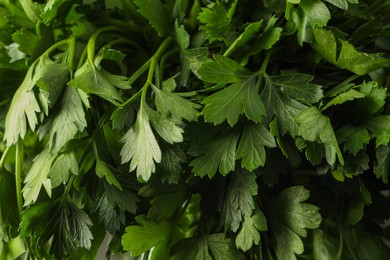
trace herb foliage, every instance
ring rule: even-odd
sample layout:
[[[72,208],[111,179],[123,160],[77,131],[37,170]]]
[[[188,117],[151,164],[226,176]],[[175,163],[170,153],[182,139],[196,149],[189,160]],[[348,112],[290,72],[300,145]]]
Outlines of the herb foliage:
[[[387,221],[390,216],[388,189],[390,153],[390,111],[388,95],[390,84],[390,3],[386,0],[212,0],[82,0],[14,1],[0,0],[0,237],[0,259],[94,259],[106,233],[110,234],[107,255],[126,252],[156,259],[387,259],[390,253]],[[13,255],[12,243],[18,236],[23,243],[23,255]]]

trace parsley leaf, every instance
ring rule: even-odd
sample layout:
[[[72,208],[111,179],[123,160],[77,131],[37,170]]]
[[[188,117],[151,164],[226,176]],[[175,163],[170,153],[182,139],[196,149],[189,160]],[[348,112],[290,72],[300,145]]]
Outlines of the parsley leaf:
[[[318,227],[322,220],[317,207],[303,202],[309,198],[309,191],[302,186],[294,186],[284,190],[273,199],[270,206],[272,207],[272,215],[266,217],[269,222],[269,231],[271,231],[273,235],[273,241],[277,258],[280,259],[296,259],[295,254],[302,254],[304,250],[304,246],[300,237],[306,237],[307,233],[306,229],[314,229]],[[273,205],[279,205],[276,207]]]
[[[121,140],[124,144],[120,154],[122,159],[122,164],[131,161],[130,166],[130,171],[137,169],[137,176],[146,182],[151,177],[151,173],[155,172],[155,166],[154,162],[159,163],[161,160],[161,151],[159,146],[150,126],[149,119],[146,109],[141,103],[141,106],[137,116],[137,119],[134,126],[128,130]]]
[[[249,172],[245,170],[240,170],[232,174],[231,181],[228,187],[226,192],[226,196],[223,204],[222,213],[222,220],[225,226],[225,230],[230,229],[234,232],[237,231],[244,216],[251,216],[253,211],[255,207],[253,196],[257,195],[257,191],[258,187],[256,181],[256,176],[253,172]]]
[[[263,212],[259,210],[255,210],[252,216],[244,215],[242,226],[240,230],[237,235],[235,242],[237,248],[241,249],[245,251],[249,250],[254,244],[259,246],[260,240],[260,235],[259,231],[267,231],[267,222]]]
[[[139,7],[139,13],[147,19],[148,19],[153,28],[155,29],[160,36],[164,36],[168,34],[170,30],[170,26],[168,22],[169,20],[167,11],[164,6],[162,2],[159,0],[134,0],[135,4]]]
[[[193,150],[193,155],[201,155],[190,163],[190,165],[193,169],[194,174],[201,177],[208,175],[211,179],[216,173],[218,169],[222,175],[226,175],[235,169],[236,146],[238,141],[238,133],[233,131],[219,135],[215,139],[208,143],[202,146],[197,149],[196,154]]]
[[[378,179],[382,179],[383,183],[388,183],[388,177],[390,158],[390,146],[388,145],[382,145],[378,147],[376,154],[376,161],[374,167],[374,172]]]
[[[162,114],[166,116],[170,114],[180,120],[184,119],[188,121],[195,121],[197,118],[198,110],[201,106],[186,99],[173,92],[163,89],[159,89],[153,85],[152,86],[153,90],[156,95],[155,103],[158,111]]]
[[[242,159],[241,165],[251,171],[256,169],[260,166],[264,166],[266,157],[264,146],[271,147],[277,146],[273,137],[265,127],[261,124],[255,124],[250,122],[245,125],[242,134],[241,139],[238,146],[236,155],[236,159]]]
[[[371,136],[368,130],[364,127],[360,125],[347,125],[336,131],[337,138],[340,144],[344,142],[344,150],[348,151],[355,155],[367,145],[371,139]]]
[[[324,143],[330,154],[327,153],[326,158],[329,164],[334,165],[335,153],[342,165],[344,161],[343,156],[339,148],[338,142],[337,140],[331,124],[329,118],[321,114],[321,112],[316,107],[312,107],[303,111],[296,116],[296,122],[300,125],[299,130],[300,135],[306,140],[312,142]]]
[[[40,192],[42,185],[45,189],[48,195],[51,196],[51,192],[52,186],[51,181],[48,177],[50,172],[50,169],[54,159],[47,146],[41,153],[34,158],[34,162],[27,174],[24,180],[25,185],[23,189],[23,196],[25,200],[25,206],[32,204],[36,201]]]
[[[115,105],[119,105],[118,101],[122,101],[121,95],[118,92],[115,87],[116,87],[110,79],[103,73],[102,69],[96,67],[93,63],[88,60],[83,66],[76,71],[74,79],[68,82],[68,85],[74,87],[78,88],[84,91],[85,93],[90,94],[90,93],[95,94],[109,101]]]

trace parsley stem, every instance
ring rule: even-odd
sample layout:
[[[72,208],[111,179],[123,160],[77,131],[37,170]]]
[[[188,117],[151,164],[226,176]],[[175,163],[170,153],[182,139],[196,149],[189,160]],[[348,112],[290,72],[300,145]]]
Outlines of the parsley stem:
[[[159,60],[162,54],[168,46],[173,38],[169,37],[165,39],[159,47],[156,52],[151,59],[151,61],[148,73],[147,79],[143,87],[142,87],[141,106],[146,100],[146,96],[148,88],[152,82],[153,77],[157,63]]]
[[[262,74],[266,73],[266,70],[272,54],[271,50],[270,52],[269,50],[266,54],[266,55],[263,62],[260,70],[259,73]]]
[[[130,85],[134,83],[149,67],[151,62],[151,59],[150,59],[142,65],[136,72],[134,72],[128,80],[128,81]]]
[[[0,162],[0,170],[2,169],[5,163],[5,161],[8,155],[11,150],[11,146],[8,147],[7,146],[4,152],[1,157]]]
[[[17,202],[19,214],[23,211],[22,190],[21,185],[22,187],[22,179],[21,177],[24,160],[23,143],[21,139],[19,139],[16,145],[16,152],[15,173],[15,178],[16,192]]]
[[[110,31],[122,31],[120,32],[124,31],[116,27],[110,26],[106,26],[108,27],[103,27],[95,31],[90,37],[87,45],[87,49],[88,61],[92,63],[93,64],[95,56],[96,41],[98,36],[103,33]]]

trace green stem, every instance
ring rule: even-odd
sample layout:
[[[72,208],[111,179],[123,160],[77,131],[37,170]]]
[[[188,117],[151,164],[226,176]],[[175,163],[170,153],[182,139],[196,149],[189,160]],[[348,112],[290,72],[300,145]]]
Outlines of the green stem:
[[[172,40],[172,39],[173,38],[169,37],[165,39],[157,50],[155,54],[153,55],[149,69],[147,79],[143,87],[142,88],[141,105],[146,102],[146,97],[147,91],[149,87],[152,82],[153,77],[157,63],[159,60],[161,56]]]
[[[5,161],[10,151],[11,151],[11,147],[7,147],[1,157],[0,162],[0,170],[4,167]]]
[[[21,139],[19,139],[16,145],[16,154],[15,173],[15,177],[16,193],[19,215],[23,210],[22,189],[22,179],[21,174],[22,176],[22,170],[24,162],[24,160],[23,143]]]
[[[89,39],[87,46],[88,61],[92,63],[93,64],[94,59],[95,55],[96,43],[97,37],[101,34],[110,31],[118,31],[123,32],[119,28],[111,26],[106,26],[108,27],[103,27],[97,30],[93,33]]]
[[[142,91],[144,90],[141,89],[130,98],[119,107],[122,108],[122,109],[128,105],[132,104],[134,102],[142,95]]]
[[[263,62],[260,70],[259,73],[262,74],[266,73],[266,70],[270,60],[270,58],[272,54],[271,50],[270,52],[269,50],[266,54],[266,55]]]
[[[73,183],[76,177],[76,175],[72,175],[69,181],[68,182],[63,195],[61,199],[63,201],[65,201],[67,198],[73,185]]]
[[[128,80],[128,81],[130,85],[134,83],[149,67],[152,59],[150,59],[145,63],[135,72],[134,72]]]

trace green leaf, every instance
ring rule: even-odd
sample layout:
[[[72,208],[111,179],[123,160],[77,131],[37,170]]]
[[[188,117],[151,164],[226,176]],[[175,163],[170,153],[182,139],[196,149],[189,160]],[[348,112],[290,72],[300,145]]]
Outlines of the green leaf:
[[[190,37],[186,30],[185,29],[184,25],[180,25],[180,27],[177,20],[175,22],[175,30],[176,40],[181,49],[183,49],[183,50],[188,48],[190,44]]]
[[[121,95],[118,92],[110,79],[106,77],[102,70],[98,68],[91,62],[86,61],[83,66],[76,71],[74,79],[68,82],[68,85],[74,87],[78,88],[82,90],[88,94],[94,94],[99,96],[115,105],[119,105],[118,101],[122,101]]]
[[[153,90],[156,95],[155,103],[158,111],[163,115],[167,116],[171,115],[180,120],[184,119],[188,121],[196,121],[197,117],[198,117],[198,113],[197,109],[201,108],[201,106],[186,99],[173,92],[168,91],[164,89],[159,89],[153,85],[152,86]]]
[[[153,127],[160,136],[167,142],[171,144],[175,143],[179,143],[183,141],[183,129],[179,126],[177,125],[181,122],[174,118],[165,117],[157,112],[147,107],[147,113],[151,123]]]
[[[27,73],[20,87],[16,91],[9,108],[5,121],[5,128],[4,139],[9,147],[14,144],[19,140],[19,136],[23,139],[26,134],[27,128],[27,122],[31,128],[34,132],[36,126],[38,123],[38,119],[36,113],[41,112],[41,109],[38,102],[32,89],[38,79],[33,77],[34,66],[32,66]]]
[[[62,153],[56,157],[51,166],[50,169],[49,177],[53,188],[57,187],[62,184],[66,184],[71,174],[76,175],[79,173],[79,165],[74,152],[70,152],[68,153]]]
[[[169,23],[169,17],[166,9],[163,4],[160,0],[135,0],[134,3],[139,7],[138,12],[149,21],[152,26],[157,32],[161,37],[168,35],[171,27]]]
[[[374,81],[368,82],[363,82],[360,87],[359,91],[366,95],[364,99],[357,100],[355,109],[359,115],[367,116],[371,116],[376,114],[382,111],[385,105],[387,96],[387,89],[379,87],[378,83]]]
[[[261,122],[263,117],[266,113],[264,106],[256,88],[256,78],[248,78],[235,83],[226,88],[215,93],[206,98],[201,102],[205,105],[203,112],[206,122],[212,122],[215,124],[220,124],[226,119],[232,127],[236,124],[240,115],[244,113],[250,119],[255,122]]]
[[[336,38],[332,32],[322,28],[315,28],[314,31],[315,38],[315,42],[311,44],[312,48],[321,56],[327,61],[343,69],[346,69],[358,75],[364,75],[372,71],[382,68],[386,67],[390,62],[390,60],[383,57],[377,54],[369,54],[357,51],[352,44],[339,38],[338,40],[341,44],[341,50],[338,58],[336,61],[336,57],[337,45]]]
[[[278,19],[273,16],[269,19],[268,23],[263,31],[263,33],[257,37],[256,41],[250,51],[251,55],[253,55],[265,50],[271,49],[274,44],[279,41],[283,28],[279,27],[274,27]]]
[[[25,185],[22,191],[24,199],[24,205],[26,206],[30,205],[36,201],[40,192],[42,185],[45,189],[48,195],[51,196],[51,192],[52,186],[51,181],[48,177],[50,172],[50,169],[54,159],[54,157],[52,156],[48,147],[46,147],[41,153],[34,158],[34,162],[27,174],[24,180]]]
[[[236,249],[232,240],[228,238],[227,239],[223,233],[218,233],[205,236],[188,238],[181,241],[174,247],[174,260],[186,259],[219,260],[240,260],[245,259],[244,255],[240,251]]]
[[[327,2],[341,9],[347,10],[348,8],[348,2],[345,0],[324,0]]]
[[[218,136],[210,142],[206,144],[201,146],[197,152],[198,158],[194,159],[190,164],[193,169],[194,174],[202,177],[207,175],[211,178],[215,175],[218,170],[222,175],[226,175],[230,172],[235,170],[235,166],[236,148],[238,140],[238,132],[228,132]]]
[[[382,179],[383,183],[388,183],[388,177],[390,158],[390,146],[388,145],[381,145],[377,148],[376,153],[376,161],[373,169],[375,174],[378,179]]]
[[[141,178],[142,180],[147,181],[155,170],[155,162],[158,163],[161,161],[161,151],[159,146],[150,126],[148,115],[142,104],[137,116],[137,119],[134,126],[128,130],[121,140],[124,144],[120,154],[122,163],[125,163],[131,161],[130,166],[130,171],[137,169],[137,177]]]
[[[40,247],[44,247],[50,240],[50,253],[54,255],[57,259],[65,257],[70,255],[79,248],[91,249],[92,234],[89,228],[93,223],[87,214],[72,203],[68,201],[61,202],[57,200],[58,201],[50,201],[36,204],[23,211],[22,215],[21,230],[21,237],[39,238],[37,243]]]
[[[97,157],[95,171],[96,171],[96,175],[100,178],[105,178],[109,184],[113,185],[119,189],[120,190],[122,190],[122,187],[118,180],[116,178],[112,171],[110,170],[109,165],[108,165],[103,161],[98,158]]]
[[[273,199],[270,205],[272,208],[272,215],[266,217],[269,222],[269,232],[271,232],[273,237],[273,241],[277,259],[296,259],[295,254],[302,254],[304,251],[304,245],[300,237],[306,237],[307,233],[306,229],[313,229],[318,228],[322,220],[317,207],[303,202],[309,198],[309,191],[302,186],[294,186],[284,190]]]
[[[200,78],[206,82],[213,83],[236,83],[240,81],[246,80],[254,75],[254,74],[239,64],[235,61],[227,57],[221,55],[215,54],[214,57],[214,61],[206,62],[202,63],[197,72],[200,76]]]
[[[308,107],[299,102],[282,92],[280,88],[274,86],[272,80],[267,76],[265,76],[265,85],[263,90],[260,95],[263,102],[268,113],[268,121],[272,120],[274,116],[276,116],[279,128],[281,135],[285,135],[288,131],[292,137],[298,135],[298,125],[295,121],[295,116]]]
[[[226,191],[226,193],[221,214],[223,223],[224,223],[225,231],[229,229],[236,232],[240,226],[244,216],[251,216],[253,211],[255,207],[253,196],[257,195],[257,191],[258,187],[256,181],[256,176],[253,172],[249,172],[245,170],[240,170],[233,173],[231,178],[230,183]]]
[[[180,178],[183,171],[181,164],[187,161],[186,155],[183,150],[180,146],[174,146],[172,147],[168,147],[166,148],[162,147],[162,157],[161,162],[159,165],[158,173],[159,171],[161,175],[161,181],[166,182],[170,184],[177,184]]]
[[[307,17],[309,24],[314,27],[317,26],[321,27],[326,25],[330,19],[331,15],[329,10],[326,5],[319,0],[301,0],[299,6],[300,6]]]
[[[300,125],[299,130],[300,135],[306,140],[312,142],[316,142],[326,144],[325,148],[330,150],[332,154],[337,154],[339,161],[343,164],[344,160],[341,152],[339,148],[338,143],[329,118],[321,114],[321,112],[316,107],[312,107],[303,111],[296,116],[296,122]],[[333,155],[330,158],[327,154],[327,160],[329,164],[334,164],[333,157]]]
[[[160,194],[154,198],[150,202],[151,206],[148,213],[148,218],[159,222],[165,219],[169,219],[174,216],[178,209],[181,209],[182,205],[188,198],[188,192],[184,185],[178,185],[175,190]]]
[[[250,216],[245,215],[242,224],[242,226],[236,238],[235,243],[238,249],[240,249],[244,251],[248,251],[253,245],[259,245],[260,241],[260,235],[259,231],[267,231],[267,222],[263,212],[259,210],[255,210],[254,215]]]
[[[105,194],[107,198],[111,205],[116,206],[116,205],[121,209],[130,213],[135,214],[135,213],[137,209],[137,203],[141,200],[136,196],[128,183],[124,183],[127,185],[122,185],[122,190],[121,190],[114,186],[107,183],[106,182],[104,186],[105,188]],[[122,181],[122,183],[124,182],[126,181]]]
[[[297,100],[301,100],[308,103],[315,103],[319,101],[323,96],[323,92],[320,85],[310,83],[314,78],[313,76],[305,74],[284,74],[286,75],[271,76],[267,78],[272,82],[273,85],[280,87],[280,90],[285,93],[289,96],[294,98]]]
[[[164,239],[168,236],[171,228],[168,222],[165,221],[161,222],[155,222],[148,219],[144,216],[137,216],[136,219],[137,223],[141,226],[135,225],[126,227],[126,233],[123,235],[122,240],[123,249],[129,251],[132,256],[138,256],[156,246],[160,243],[163,243]]]
[[[275,139],[273,137],[265,127],[261,124],[247,123],[244,128],[239,144],[236,155],[236,159],[242,159],[241,165],[247,169],[251,171],[255,170],[260,166],[264,166],[266,160],[266,156],[264,146],[270,147],[276,147]]]
[[[59,111],[55,115],[50,125],[49,132],[49,145],[50,149],[54,152],[58,152],[64,144],[70,140],[75,137],[78,132],[82,132],[87,127],[87,123],[80,93],[78,90],[70,87],[66,87],[63,96],[62,95]]]
[[[352,100],[365,98],[366,96],[364,93],[357,91],[353,89],[351,89],[346,92],[340,94],[335,97],[328,102],[322,109],[322,111],[332,106],[339,105]]]
[[[371,136],[367,129],[363,126],[359,125],[347,125],[336,131],[337,138],[340,144],[344,142],[344,150],[350,152],[354,155],[356,155],[360,150],[364,150],[365,146],[368,144],[371,139]]]
[[[376,139],[376,147],[378,147],[381,145],[387,145],[390,141],[390,116],[388,115],[382,115],[384,116],[379,116],[370,118],[365,121],[364,124],[366,126]]]
[[[102,196],[96,203],[93,208],[91,212],[98,210],[99,220],[99,221],[103,223],[105,228],[113,235],[119,231],[121,230],[122,225],[126,224],[125,223],[125,216],[124,212],[119,209],[120,208],[114,206],[108,201],[106,196]]]
[[[244,45],[248,42],[253,39],[255,35],[259,33],[262,26],[263,20],[260,20],[260,21],[248,24],[245,28],[244,32],[240,34],[224,53],[224,56],[228,56],[232,53],[237,49]]]
[[[67,2],[66,0],[49,0],[46,4],[44,8],[43,7],[43,12],[40,16],[45,24],[49,23],[55,19],[57,15],[59,10],[63,4]]]
[[[207,37],[210,42],[221,41],[226,40],[224,35],[229,27],[231,19],[227,13],[231,10],[227,10],[221,2],[216,2],[218,3],[208,5],[207,8],[201,8],[201,12],[198,14],[197,18],[203,25],[199,26],[201,30],[206,32]],[[235,6],[233,3],[231,9],[234,10]]]

